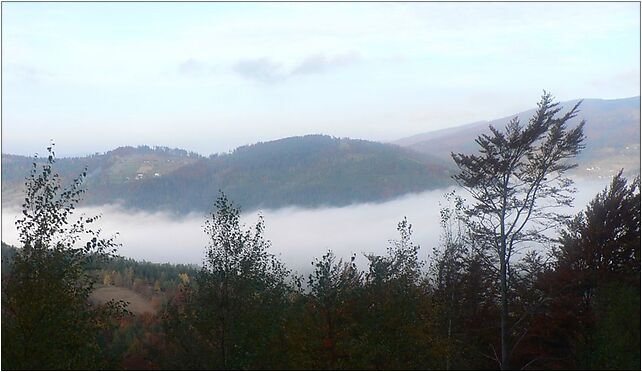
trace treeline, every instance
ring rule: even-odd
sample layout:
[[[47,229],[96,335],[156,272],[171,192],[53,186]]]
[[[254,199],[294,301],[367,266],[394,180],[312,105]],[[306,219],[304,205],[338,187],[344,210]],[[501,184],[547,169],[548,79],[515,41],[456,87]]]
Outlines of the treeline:
[[[127,258],[120,257],[116,257],[102,264],[96,272],[99,282],[106,286],[111,285],[131,289],[149,298],[156,294],[170,294],[175,292],[181,283],[194,276],[198,271],[198,267],[193,265],[173,264],[166,263],[162,264],[147,262],[142,262]]]
[[[313,271],[307,278],[295,277],[269,253],[262,222],[246,232],[238,226],[238,211],[222,196],[209,225],[212,244],[206,251],[207,263],[190,283],[182,283],[180,292],[159,315],[157,327],[163,330],[157,344],[148,344],[143,357],[148,368],[173,369],[329,369],[369,370],[426,369],[494,369],[498,367],[499,331],[498,281],[479,254],[466,240],[464,231],[456,231],[456,208],[444,211],[444,246],[436,251],[430,264],[418,260],[419,247],[411,242],[411,224],[404,220],[399,225],[400,238],[391,244],[386,255],[368,257],[369,265],[366,271],[359,271],[351,258],[346,261],[329,252],[313,262]],[[562,233],[551,260],[544,262],[543,256],[531,254],[516,268],[510,294],[515,342],[510,358],[512,366],[529,369],[640,369],[640,309],[639,220],[640,196],[637,184],[628,185],[623,178],[617,176],[609,188],[595,198],[587,210],[576,218]]]
[[[222,194],[206,227],[212,243],[205,252],[206,264],[199,271],[190,266],[141,263],[125,258],[103,262],[96,278],[144,292],[158,282],[167,297],[166,305],[156,314],[121,315],[97,334],[96,343],[103,362],[84,368],[147,369],[395,369],[497,369],[496,351],[499,347],[497,278],[467,238],[466,227],[461,225],[457,200],[442,210],[442,243],[428,263],[418,260],[419,247],[412,242],[412,227],[405,219],[399,223],[399,239],[391,242],[386,255],[368,257],[369,266],[363,272],[354,265],[354,257],[344,260],[329,252],[313,262],[312,273],[304,278],[289,271],[269,251],[269,243],[263,238],[263,221],[245,231],[239,224],[239,211]],[[530,369],[640,369],[640,196],[637,180],[631,185],[619,175],[561,234],[549,261],[542,255],[529,255],[515,271],[516,280],[511,292],[515,337],[519,339],[510,357],[513,365]],[[3,363],[13,347],[18,343],[3,341]],[[3,332],[12,323],[3,305]],[[11,250],[3,245],[3,262]],[[135,282],[144,283],[145,287],[136,287]],[[6,366],[17,366],[10,359]]]
[[[199,270],[197,265],[172,264],[168,263],[162,264],[136,260],[119,256],[115,256],[100,263],[95,267],[90,269],[89,272],[96,282],[96,286],[115,286],[130,289],[142,295],[148,299],[161,294],[163,299],[170,297],[178,290],[180,284],[188,281],[190,277],[194,277]],[[2,242],[2,272],[4,277],[8,277],[11,273],[12,264],[18,248]]]

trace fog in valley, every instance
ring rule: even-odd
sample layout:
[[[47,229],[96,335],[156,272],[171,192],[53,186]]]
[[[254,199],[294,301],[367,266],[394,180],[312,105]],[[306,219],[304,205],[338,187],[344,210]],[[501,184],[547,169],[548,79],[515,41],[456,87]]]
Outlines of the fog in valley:
[[[340,257],[348,259],[352,253],[357,253],[357,262],[362,267],[366,260],[361,253],[385,254],[389,239],[398,239],[397,224],[405,215],[413,226],[413,241],[421,246],[420,259],[427,260],[433,248],[438,245],[440,233],[439,216],[440,205],[447,203],[443,195],[454,188],[449,188],[407,195],[385,203],[360,204],[337,208],[304,209],[293,207],[261,211],[266,223],[265,237],[272,242],[271,251],[279,256],[291,268],[301,273],[309,272],[311,261],[330,248]],[[132,212],[112,204],[98,207],[85,207],[77,209],[76,214],[84,213],[88,215],[103,214],[99,224],[106,236],[118,232],[117,242],[123,245],[118,250],[118,254],[126,257],[154,262],[187,263],[200,264],[204,256],[204,248],[208,240],[202,229],[206,216],[201,213],[178,217],[165,213]],[[575,196],[574,213],[582,210],[595,195],[607,185],[608,179],[595,180],[578,180],[575,185],[578,190]],[[11,244],[17,244],[17,232],[14,222],[20,214],[19,209],[2,209],[2,240]],[[259,212],[251,212],[242,214],[242,222],[248,227],[255,223]],[[465,197],[465,192],[459,188],[458,193]]]

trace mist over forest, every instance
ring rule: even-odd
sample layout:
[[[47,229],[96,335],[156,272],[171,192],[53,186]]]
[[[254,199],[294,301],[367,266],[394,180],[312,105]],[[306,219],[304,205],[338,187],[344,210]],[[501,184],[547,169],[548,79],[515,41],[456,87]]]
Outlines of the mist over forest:
[[[362,253],[384,254],[389,240],[398,238],[396,226],[405,216],[413,226],[413,240],[421,246],[420,258],[427,261],[434,247],[438,246],[441,232],[439,209],[447,204],[444,195],[453,190],[465,198],[465,193],[461,188],[452,187],[415,194],[409,194],[388,202],[360,204],[338,207],[307,208],[293,207],[255,211],[242,214],[242,220],[248,227],[254,224],[259,213],[264,216],[266,225],[265,237],[272,242],[271,251],[280,256],[287,265],[301,273],[306,273],[311,269],[310,262],[330,249],[339,257],[346,259],[353,253],[357,253],[358,264],[365,265],[365,260]],[[161,263],[201,264],[204,258],[204,250],[209,237],[202,231],[207,214],[195,212],[178,216],[169,212],[133,212],[116,205],[87,206],[81,206],[74,214],[103,215],[98,224],[106,234],[119,233],[116,241],[122,245],[118,250],[118,254],[124,257]],[[609,180],[590,180],[578,178],[574,185],[577,191],[573,208],[568,213],[574,214],[585,208],[587,203],[608,184]],[[4,208],[2,212],[3,242],[17,244],[17,231],[14,224],[16,217],[20,215],[20,210]]]
[[[1,367],[10,370],[641,370],[641,193],[640,2],[24,2],[2,2],[1,307]]]
[[[578,113],[579,102],[563,114],[547,92],[526,125],[513,118],[504,127],[477,135],[478,153],[450,153],[455,166],[438,157],[393,145],[316,135],[291,138],[240,148],[229,154],[207,158],[176,149],[143,147],[123,148],[87,158],[61,160],[63,175],[58,173],[53,142],[43,158],[3,156],[4,191],[2,214],[3,332],[19,344],[4,344],[2,357],[18,369],[33,369],[41,364],[24,357],[24,349],[59,368],[78,350],[82,350],[75,365],[91,369],[452,369],[476,369],[526,367],[547,356],[536,365],[549,369],[611,366],[612,355],[617,355],[617,369],[639,366],[639,302],[640,178],[635,167],[634,142],[610,156],[628,167],[599,163],[596,156],[582,165],[589,177],[567,172],[578,167],[573,158],[585,148],[584,122],[567,125]],[[23,343],[33,324],[39,331],[65,332],[78,346],[53,349],[45,337]],[[638,325],[611,325],[613,317],[637,312]],[[503,350],[490,362],[477,356],[497,344]],[[81,203],[87,188],[95,187],[88,206]],[[222,182],[233,195],[212,192]],[[89,160],[94,163],[75,174],[77,163]],[[598,347],[596,357],[586,360],[586,351]],[[586,292],[596,291],[586,312]],[[62,320],[48,321],[41,308]],[[20,174],[30,168],[20,192]],[[572,331],[560,330],[559,324],[571,323]],[[615,349],[609,345],[618,340],[626,341]],[[548,346],[552,338],[563,346]],[[560,362],[558,355],[573,355]],[[489,318],[494,326],[482,326]]]
[[[612,325],[612,319],[626,313],[639,314],[640,195],[639,190],[639,98],[589,101],[587,113],[592,124],[578,118],[581,101],[559,104],[546,92],[527,121],[510,118],[409,137],[392,144],[323,135],[296,136],[240,147],[230,153],[208,156],[169,147],[123,147],[92,156],[57,159],[53,141],[43,157],[2,155],[2,215],[3,333],[18,344],[4,344],[2,357],[18,369],[35,369],[40,364],[24,357],[24,350],[59,368],[75,350],[83,350],[75,366],[96,369],[439,369],[481,369],[536,365],[546,369],[616,366],[627,368],[639,366],[639,325]],[[38,331],[56,328],[79,346],[54,349],[43,336],[34,343],[21,343],[33,323]],[[497,347],[502,351],[489,361],[477,356]],[[48,322],[40,312],[45,308],[63,320]],[[595,348],[601,351],[587,360],[586,352]],[[595,292],[586,311],[586,293]],[[569,332],[558,325],[568,323],[573,327]],[[552,339],[563,346],[549,346]]]

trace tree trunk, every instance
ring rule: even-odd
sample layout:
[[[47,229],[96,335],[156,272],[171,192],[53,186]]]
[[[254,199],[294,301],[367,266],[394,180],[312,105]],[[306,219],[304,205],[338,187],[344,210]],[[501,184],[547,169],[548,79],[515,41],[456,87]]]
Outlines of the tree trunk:
[[[508,310],[507,275],[506,250],[506,242],[505,237],[502,236],[500,258],[500,289],[501,305],[500,316],[501,338],[501,370],[509,370],[508,340],[507,327]],[[502,234],[503,236],[503,224],[502,226]]]
[[[454,308],[454,288],[451,291],[449,311],[448,322],[447,341],[448,349],[446,357],[446,370],[450,371],[450,365],[451,353],[453,348],[451,343],[452,327],[452,320]],[[450,284],[451,288],[454,287],[453,280]]]
[[[335,343],[334,330],[332,318],[329,308],[326,311],[326,318],[328,333],[328,337],[330,348],[329,346],[330,357],[330,361],[329,370],[336,370],[336,356]]]

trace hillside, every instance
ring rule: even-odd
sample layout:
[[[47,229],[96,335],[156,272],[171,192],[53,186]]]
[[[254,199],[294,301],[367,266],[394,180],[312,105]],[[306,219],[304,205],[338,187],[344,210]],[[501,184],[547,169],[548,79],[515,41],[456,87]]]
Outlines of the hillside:
[[[94,303],[103,304],[111,300],[122,300],[128,302],[127,309],[137,315],[145,313],[155,314],[170,297],[176,294],[183,280],[196,276],[199,270],[199,266],[164,263],[160,264],[119,257],[115,257],[105,262],[102,262],[90,272],[96,281],[96,286],[88,298]],[[19,249],[2,241],[2,272],[3,278],[10,275],[13,258]]]
[[[166,210],[183,213],[209,210],[219,189],[224,191],[245,210],[259,208],[275,208],[290,205],[312,207],[326,205],[339,206],[362,202],[382,201],[408,193],[443,187],[450,183],[451,170],[443,160],[394,145],[351,139],[342,139],[320,135],[299,136],[241,147],[230,153],[204,157],[181,150],[143,147],[137,148],[121,148],[102,154],[81,158],[58,158],[56,165],[66,182],[82,171],[85,164],[88,168],[86,203],[93,205],[118,202],[129,208],[148,210]],[[22,156],[2,155],[2,179],[3,202],[16,205],[22,199],[21,192],[24,179],[34,159]]]
[[[580,107],[580,115],[571,121],[571,125],[576,125],[581,119],[585,119],[586,148],[577,158],[579,166],[574,172],[582,176],[599,178],[611,175],[623,167],[627,175],[640,174],[640,96],[630,98],[609,100],[593,99],[585,99]],[[482,121],[443,130],[423,133],[393,141],[392,143],[440,158],[452,164],[450,152],[470,153],[477,150],[475,140],[479,134],[488,132],[488,125],[503,128],[513,117],[518,116],[524,123],[533,115],[535,108],[517,114],[489,121]],[[563,111],[571,108],[578,100],[562,102]]]
[[[157,309],[145,298],[132,290],[126,288],[113,286],[102,286],[95,289],[90,296],[90,300],[101,305],[112,300],[121,300],[127,302],[127,310],[128,310],[135,314],[152,313],[156,313]]]

